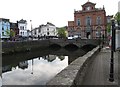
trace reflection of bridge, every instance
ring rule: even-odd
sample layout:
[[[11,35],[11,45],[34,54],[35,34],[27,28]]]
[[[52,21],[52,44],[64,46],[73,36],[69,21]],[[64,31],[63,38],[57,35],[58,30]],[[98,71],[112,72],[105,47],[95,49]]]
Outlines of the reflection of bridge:
[[[50,46],[57,45],[58,45],[62,47],[70,46],[71,45],[79,47],[79,48],[87,45],[91,45],[96,46],[100,44],[98,43],[100,43],[98,39],[69,39],[71,40],[67,39],[51,39],[49,40],[50,44],[49,42]]]

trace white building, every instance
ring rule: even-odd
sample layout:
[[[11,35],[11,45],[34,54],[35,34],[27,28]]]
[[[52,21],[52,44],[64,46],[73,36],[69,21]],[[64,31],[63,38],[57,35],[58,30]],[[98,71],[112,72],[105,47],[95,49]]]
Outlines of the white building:
[[[120,12],[120,0],[118,3],[118,12]]]
[[[32,37],[37,38],[38,38],[40,34],[39,29],[40,31],[40,27],[36,28],[35,28],[31,31],[32,35],[31,33]]]
[[[27,21],[22,19],[21,20],[16,22],[18,22],[19,34],[19,36],[23,37],[27,37]]]
[[[120,24],[116,31],[116,49],[120,48]],[[120,0],[118,3],[118,12],[120,12]]]
[[[41,29],[41,36],[57,36],[57,33],[55,25],[54,25],[51,23],[47,22],[46,26],[42,26]]]
[[[57,33],[56,26],[51,23],[47,22],[47,24],[45,25],[40,25],[39,27],[32,30],[32,36],[34,37],[38,37],[36,38],[41,37],[56,37],[57,35]]]
[[[27,36],[30,37],[31,37],[31,31],[29,30],[27,30]]]
[[[120,30],[117,29],[116,32],[116,49],[120,49]]]

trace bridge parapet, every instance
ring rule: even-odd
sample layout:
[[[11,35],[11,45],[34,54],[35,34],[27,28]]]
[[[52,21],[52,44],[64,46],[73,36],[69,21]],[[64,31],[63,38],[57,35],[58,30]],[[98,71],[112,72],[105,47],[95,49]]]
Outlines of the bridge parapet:
[[[71,44],[75,45],[80,48],[81,47],[86,45],[90,45],[88,44],[96,46],[100,44],[100,41],[97,39],[69,39],[71,40],[67,39],[51,39],[49,40],[50,44],[51,45],[56,44],[62,46],[60,47],[65,47],[67,45]]]

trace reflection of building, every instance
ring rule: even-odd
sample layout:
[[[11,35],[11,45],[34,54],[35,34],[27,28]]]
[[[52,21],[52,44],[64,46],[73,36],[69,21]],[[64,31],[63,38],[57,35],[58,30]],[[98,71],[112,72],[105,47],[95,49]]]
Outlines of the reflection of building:
[[[10,35],[7,35],[6,31],[8,31],[9,33],[10,29],[10,24],[9,19],[1,18],[0,19],[0,38],[5,39],[11,38],[8,36]]]
[[[6,66],[2,67],[2,73],[10,71],[12,71],[12,67],[8,65],[9,66]]]
[[[61,61],[65,59],[65,56],[58,56],[58,57]]]
[[[86,1],[86,3],[82,5],[82,10],[78,11],[75,10],[74,13],[74,21],[68,21],[68,32],[69,36],[72,36],[77,35],[81,37],[82,38],[86,38],[84,37],[89,38],[94,38],[101,37],[102,35],[106,36],[106,14],[104,6],[102,7],[104,8],[96,8],[95,5],[97,4],[88,1],[87,3]]]
[[[50,62],[54,61],[56,59],[56,55],[49,55],[45,57],[47,58],[46,59]]]
[[[23,61],[25,62],[19,62],[18,67],[22,69],[28,68],[28,61]]]

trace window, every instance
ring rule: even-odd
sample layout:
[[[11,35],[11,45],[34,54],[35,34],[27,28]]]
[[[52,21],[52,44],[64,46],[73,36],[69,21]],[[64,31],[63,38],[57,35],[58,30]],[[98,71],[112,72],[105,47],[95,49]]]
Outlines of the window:
[[[39,34],[41,31],[41,29],[39,29]]]
[[[24,26],[22,28],[24,31]]]
[[[77,19],[77,26],[80,26],[80,19]]]
[[[3,26],[2,29],[3,30],[4,30]]]
[[[101,17],[97,17],[96,22],[97,25],[100,25],[101,23]]]
[[[96,37],[99,37],[99,34],[97,30],[96,35]]]
[[[34,33],[36,36],[36,29]]]
[[[49,32],[47,32],[47,35],[49,35]]]
[[[22,30],[22,26],[20,26],[20,30]]]
[[[24,30],[24,26],[20,26],[20,30]]]
[[[4,36],[4,32],[2,32],[2,36]]]
[[[91,25],[91,17],[86,17],[86,25],[89,26]]]
[[[21,34],[22,36],[22,31]]]

